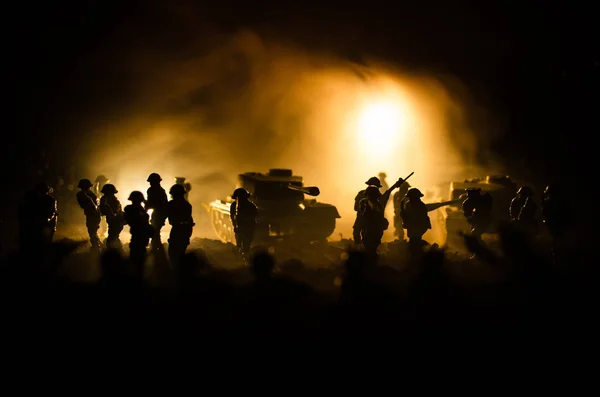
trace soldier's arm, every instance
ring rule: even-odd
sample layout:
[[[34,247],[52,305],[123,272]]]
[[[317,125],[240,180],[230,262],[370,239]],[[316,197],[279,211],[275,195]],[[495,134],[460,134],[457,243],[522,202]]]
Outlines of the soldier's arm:
[[[361,191],[355,196],[354,203],[354,210],[358,212],[359,208],[360,201],[363,197],[363,191]]]
[[[230,206],[230,218],[232,225],[236,226],[235,225],[235,217],[236,207],[236,203],[234,200]]]
[[[353,226],[353,238],[356,244],[358,244],[362,242],[361,236],[361,232],[364,220],[363,211],[362,213],[361,209],[359,204],[359,211],[357,211],[357,215]]]
[[[389,201],[389,198],[393,190],[401,186],[404,182],[403,178],[399,178],[393,185],[386,190],[380,198],[379,201],[382,205],[383,207],[387,206],[387,202]]]

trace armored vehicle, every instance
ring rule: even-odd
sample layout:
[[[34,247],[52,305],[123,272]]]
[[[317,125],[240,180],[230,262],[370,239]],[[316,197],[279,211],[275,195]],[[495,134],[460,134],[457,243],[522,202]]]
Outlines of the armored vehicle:
[[[498,222],[509,221],[509,206],[516,193],[518,186],[509,176],[501,176],[491,175],[484,178],[477,178],[451,182],[444,185],[440,185],[429,190],[426,196],[427,202],[434,200],[456,200],[466,193],[466,188],[481,188],[482,193],[489,192],[493,198],[493,223],[489,231],[491,233],[496,233]],[[438,244],[458,245],[463,244],[459,232],[469,233],[470,227],[462,212],[462,204],[460,202],[439,209],[430,214],[433,229]]]
[[[251,199],[257,206],[259,210],[258,224],[254,239],[255,243],[264,243],[274,238],[292,238],[296,241],[312,242],[325,240],[334,232],[336,225],[336,219],[340,218],[337,208],[330,204],[321,203],[314,199],[306,199],[305,196],[317,196],[321,193],[316,186],[303,186],[303,177],[294,175],[291,169],[272,169],[267,173],[248,172],[238,175],[238,180],[236,188],[245,188],[251,195]],[[230,218],[230,207],[233,201],[230,196],[225,199],[215,200],[209,204],[209,210],[214,231],[221,241],[235,243],[235,239]]]

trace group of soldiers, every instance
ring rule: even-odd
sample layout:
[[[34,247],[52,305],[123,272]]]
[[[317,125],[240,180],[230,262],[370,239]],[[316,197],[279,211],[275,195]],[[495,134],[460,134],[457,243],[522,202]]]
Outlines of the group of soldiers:
[[[99,250],[102,245],[98,234],[103,216],[108,226],[108,236],[104,244],[109,248],[121,248],[120,235],[125,225],[129,225],[131,236],[129,246],[131,259],[142,267],[145,262],[148,244],[154,252],[162,250],[161,231],[168,219],[172,227],[168,242],[168,253],[171,261],[176,262],[185,254],[195,225],[192,215],[192,207],[187,199],[190,186],[184,183],[184,178],[178,178],[169,191],[172,199],[168,200],[165,189],[161,185],[162,178],[158,173],[151,173],[146,180],[150,184],[145,196],[141,191],[132,191],[128,198],[131,203],[123,209],[117,196],[118,190],[105,176],[99,176],[94,183],[87,179],[81,179],[77,187],[81,190],[76,193],[77,204],[83,210],[92,249]],[[444,206],[460,203],[464,217],[471,226],[470,235],[481,241],[482,234],[488,232],[493,221],[493,197],[479,188],[469,188],[459,199],[438,203],[426,203],[422,201],[423,193],[418,189],[410,186],[406,179],[400,178],[390,187],[385,182],[385,174],[381,173],[365,182],[367,187],[356,195],[354,208],[357,213],[353,236],[355,243],[363,246],[368,253],[375,255],[389,224],[384,212],[393,190],[398,189],[393,198],[395,212],[394,223],[397,237],[402,241],[407,234],[409,246],[419,251],[424,244],[423,235],[432,228],[428,213]],[[51,195],[53,189],[42,182],[26,195],[19,212],[20,230],[20,244],[23,249],[35,250],[51,242],[56,231],[58,216],[56,199]],[[258,208],[250,199],[250,193],[241,187],[232,193],[233,202],[230,208],[230,216],[238,249],[244,259],[248,260],[258,220]],[[544,191],[542,207],[543,221],[554,240],[560,239],[569,224],[568,211],[564,196],[556,185],[549,185]],[[536,232],[538,207],[530,187],[522,185],[508,208],[510,219],[529,231]]]
[[[177,263],[186,252],[195,225],[192,215],[192,206],[187,199],[191,187],[182,177],[176,178],[176,182],[169,190],[172,200],[168,200],[166,190],[161,186],[162,178],[158,173],[151,173],[146,180],[150,185],[145,195],[139,191],[132,191],[127,199],[132,203],[123,208],[117,196],[118,190],[104,175],[98,176],[93,184],[90,179],[81,179],[77,186],[76,199],[85,216],[85,222],[92,250],[99,251],[103,246],[116,249],[122,249],[120,235],[126,224],[130,227],[131,239],[129,245],[131,261],[143,268],[147,255],[147,246],[151,245],[151,251],[160,251],[164,248],[161,239],[161,229],[165,226],[167,219],[172,227],[168,241],[168,255],[172,263]],[[27,193],[19,211],[20,233],[20,245],[23,250],[38,250],[42,247],[47,247],[53,240],[57,227],[58,214],[57,201],[51,194],[53,189],[46,183],[38,183],[32,191]],[[248,262],[254,234],[258,220],[258,208],[250,199],[250,194],[246,189],[238,188],[231,194],[234,201],[231,205],[231,219],[238,248],[244,259]],[[106,220],[108,235],[103,244],[98,236],[103,217]]]
[[[373,177],[366,181],[367,188],[357,194],[354,208],[357,213],[353,236],[355,243],[363,245],[366,252],[375,255],[383,237],[384,231],[388,229],[389,225],[384,213],[392,191],[398,189],[394,196],[394,207],[395,211],[394,224],[397,236],[403,241],[405,228],[410,248],[418,252],[424,244],[423,235],[432,227],[428,213],[444,206],[461,203],[462,212],[471,227],[470,234],[483,244],[481,236],[490,230],[493,220],[493,198],[489,192],[482,192],[480,188],[469,188],[458,199],[444,202],[427,204],[422,201],[423,193],[418,189],[410,186],[405,179],[400,178],[390,188],[381,180],[385,178],[385,173],[380,173],[377,177]],[[569,225],[568,207],[557,185],[548,185],[543,193],[542,214],[543,221],[555,243],[563,236]],[[527,232],[537,233],[537,218],[538,206],[535,202],[532,190],[529,186],[522,186],[518,190],[508,209],[510,220]]]
[[[108,236],[105,242],[107,248],[121,249],[120,235],[126,224],[130,227],[131,239],[129,245],[131,261],[143,268],[147,254],[147,248],[151,241],[152,250],[162,250],[161,231],[168,219],[172,227],[169,238],[168,254],[171,262],[178,262],[188,248],[195,223],[192,217],[192,205],[186,200],[189,189],[182,183],[176,183],[169,190],[172,199],[168,200],[165,189],[161,185],[162,178],[158,173],[151,173],[147,179],[150,185],[146,196],[140,191],[132,191],[127,199],[132,203],[123,208],[117,196],[118,190],[106,177],[96,179],[95,185],[88,179],[81,179],[77,186],[80,190],[76,194],[77,201],[84,214],[92,250],[100,250],[102,244],[98,234],[103,216],[108,226]],[[56,199],[51,195],[53,189],[45,183],[40,183],[26,195],[19,212],[20,232],[20,249],[37,249],[48,246],[52,241],[57,227],[58,212]]]

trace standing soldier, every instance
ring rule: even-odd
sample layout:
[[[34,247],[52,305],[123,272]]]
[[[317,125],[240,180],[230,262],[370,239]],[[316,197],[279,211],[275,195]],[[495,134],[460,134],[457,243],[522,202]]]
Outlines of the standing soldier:
[[[411,186],[408,182],[402,184],[397,192],[393,195],[394,215],[394,227],[395,229],[394,234],[399,240],[404,241],[404,230],[402,214],[401,215],[404,201]]]
[[[528,231],[534,233],[537,228],[536,213],[537,215],[537,205],[534,200],[532,190],[529,186],[523,186],[517,191],[517,195],[512,200],[509,209],[510,220],[523,226]]]
[[[56,229],[58,216],[56,200],[50,195],[53,189],[45,183],[38,183],[31,192],[27,193],[19,209],[20,239],[20,247],[23,252],[35,253],[44,252],[51,245]]]
[[[113,184],[107,183],[102,188],[101,192],[103,195],[100,201],[100,208],[101,214],[105,216],[108,227],[108,236],[106,242],[107,247],[112,248],[121,248],[121,242],[119,237],[124,227],[124,215],[120,201],[116,196],[117,190]]]
[[[389,222],[385,217],[385,208],[392,191],[400,186],[404,183],[404,179],[400,178],[393,185],[382,194],[379,187],[372,185],[368,186],[364,193],[366,197],[361,200],[358,205],[357,217],[353,227],[353,237],[356,244],[363,244],[368,254],[376,256],[378,246],[381,244],[381,240],[384,232],[389,226]]]
[[[96,179],[92,190],[96,196],[96,197],[100,197],[102,193],[102,189],[104,185],[110,182],[108,178],[105,175],[101,174],[102,175],[98,175]],[[101,218],[101,221],[99,229],[99,234],[100,236],[104,236],[107,232],[107,225],[104,221],[103,223]]]
[[[232,197],[234,200],[230,207],[230,214],[231,220],[234,230],[236,240],[236,244],[245,261],[248,262],[250,258],[250,250],[255,230],[256,230],[258,214],[258,208],[253,202],[249,200],[251,194],[243,188],[238,188],[233,192]]]
[[[462,204],[462,210],[464,215],[471,226],[470,234],[474,237],[482,244],[482,235],[487,232],[492,222],[492,213],[493,199],[489,192],[481,194],[481,188],[466,188],[467,197]]]
[[[184,187],[185,191],[185,195],[184,196],[185,200],[188,200],[189,198],[189,191],[191,191],[191,185],[189,182],[185,182],[186,178],[184,177],[176,177],[175,179],[175,183]]]
[[[132,191],[128,199],[132,203],[124,208],[124,212],[125,224],[130,226],[131,239],[129,244],[131,260],[139,277],[143,279],[147,252],[146,249],[153,234],[152,228],[149,222],[149,217],[143,204],[145,200],[143,193],[139,191]]]
[[[185,253],[188,246],[189,246],[193,228],[195,224],[192,217],[192,205],[184,198],[185,194],[185,188],[177,183],[171,187],[170,192],[172,200],[168,202],[167,209],[167,215],[171,226],[172,226],[168,242],[169,243],[168,250],[169,258],[174,266],[178,266]]]
[[[152,209],[151,222],[154,232],[152,239],[152,249],[155,250],[162,249],[161,232],[162,227],[165,225],[165,221],[167,217],[167,206],[168,200],[166,192],[160,183],[162,179],[160,175],[156,173],[151,173],[146,181],[150,183],[150,186],[147,190],[147,196],[146,209]]]
[[[99,249],[100,243],[98,233],[101,217],[97,197],[91,189],[93,185],[89,179],[81,179],[78,184],[78,188],[81,189],[76,195],[77,201],[79,205],[83,210],[86,218],[86,225],[90,239],[90,242],[93,250]]]

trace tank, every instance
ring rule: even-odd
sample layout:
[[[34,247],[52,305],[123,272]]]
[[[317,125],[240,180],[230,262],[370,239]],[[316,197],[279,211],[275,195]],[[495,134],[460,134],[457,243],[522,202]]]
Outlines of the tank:
[[[436,186],[427,191],[425,199],[429,202],[436,201],[455,200],[466,195],[466,188],[481,188],[482,193],[489,192],[493,199],[493,222],[488,233],[495,233],[500,222],[509,221],[509,208],[511,200],[515,197],[518,186],[509,176],[501,175],[491,175],[483,178],[477,178],[451,182]],[[435,243],[446,244],[453,246],[459,246],[463,244],[459,232],[469,233],[470,227],[462,212],[462,201],[439,209],[430,214]]]
[[[254,242],[259,244],[268,242],[275,238],[288,238],[304,242],[324,241],[334,232],[336,225],[336,220],[340,218],[337,208],[333,205],[319,202],[306,196],[315,197],[320,194],[319,188],[314,186],[304,186],[302,176],[297,176],[289,169],[272,169],[267,173],[248,172],[238,175],[237,188],[245,188],[251,195],[251,199],[257,206],[259,211],[258,224],[255,235]],[[236,243],[230,218],[230,207],[233,201],[231,197],[213,201],[209,205],[212,226],[217,237],[223,242]]]

